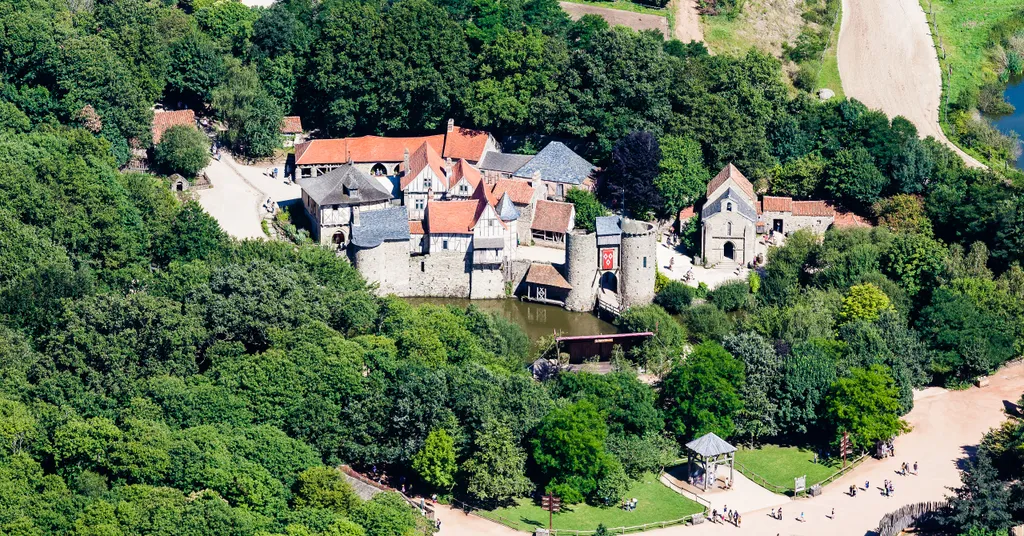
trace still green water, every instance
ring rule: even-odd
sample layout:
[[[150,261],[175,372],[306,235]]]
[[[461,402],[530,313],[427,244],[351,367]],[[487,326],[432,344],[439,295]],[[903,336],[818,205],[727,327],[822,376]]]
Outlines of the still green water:
[[[483,310],[503,315],[520,326],[534,344],[541,336],[548,336],[557,331],[560,336],[570,336],[619,333],[616,326],[589,313],[570,312],[558,307],[521,301],[517,299],[477,300],[450,298],[408,298],[408,302],[414,305],[426,304],[449,305],[465,308],[471,304]]]

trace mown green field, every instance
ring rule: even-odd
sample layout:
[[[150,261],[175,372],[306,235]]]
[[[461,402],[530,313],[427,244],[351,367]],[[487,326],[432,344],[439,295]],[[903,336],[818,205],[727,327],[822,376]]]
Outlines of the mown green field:
[[[815,463],[813,451],[794,447],[784,447],[772,445],[765,445],[756,449],[741,448],[736,454],[737,466],[747,477],[761,485],[762,478],[770,484],[769,489],[776,492],[793,492],[795,477],[807,476],[806,483],[808,487],[824,480],[842,468],[838,460],[831,464]]]
[[[933,37],[939,50],[939,59],[948,82],[946,89],[950,103],[960,102],[961,97],[982,86],[985,82],[994,80],[998,76],[988,58],[993,45],[990,36],[993,27],[1024,7],[1024,3],[1018,0],[919,0],[930,22],[937,26],[937,33]]]
[[[599,507],[582,504],[563,507],[562,511],[554,515],[553,528],[565,530],[595,530],[600,523],[609,528],[626,527],[679,519],[703,511],[702,506],[682,496],[661,483],[655,474],[647,474],[632,486],[626,498],[638,498],[637,508],[632,511],[625,511],[617,505],[608,507]],[[524,531],[532,532],[536,527],[548,527],[548,513],[530,499],[519,499],[516,506],[496,509],[492,511],[478,511],[477,514]]]

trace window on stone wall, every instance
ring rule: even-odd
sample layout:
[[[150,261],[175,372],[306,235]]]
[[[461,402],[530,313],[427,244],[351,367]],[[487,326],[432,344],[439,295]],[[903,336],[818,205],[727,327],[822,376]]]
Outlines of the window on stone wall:
[[[733,211],[733,205],[731,202],[727,202],[726,206],[726,210],[730,212]]]
[[[421,261],[421,272],[425,272],[425,261]]]
[[[646,268],[647,266],[647,257],[643,257],[643,267]]]
[[[728,235],[732,235],[732,222],[727,222],[727,233]]]

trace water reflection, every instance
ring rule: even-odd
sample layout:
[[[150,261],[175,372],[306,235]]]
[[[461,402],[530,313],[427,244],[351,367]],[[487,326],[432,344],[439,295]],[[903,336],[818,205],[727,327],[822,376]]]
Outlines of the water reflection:
[[[567,336],[619,333],[616,326],[592,314],[570,312],[558,307],[520,301],[516,299],[486,300],[474,300],[451,298],[408,298],[408,302],[414,305],[424,304],[451,305],[463,308],[472,304],[483,310],[500,314],[521,326],[534,344],[541,336],[550,336],[555,332]]]

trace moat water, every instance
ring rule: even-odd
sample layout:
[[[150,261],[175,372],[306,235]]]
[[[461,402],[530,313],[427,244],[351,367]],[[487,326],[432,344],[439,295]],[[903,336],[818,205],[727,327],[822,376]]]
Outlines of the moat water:
[[[551,336],[555,331],[561,336],[571,336],[618,333],[618,327],[590,313],[571,312],[559,307],[521,301],[517,299],[476,300],[449,298],[410,298],[406,300],[414,305],[425,304],[452,305],[463,308],[471,304],[483,310],[500,314],[522,327],[534,346],[541,336]]]
[[[1005,100],[1016,108],[1012,114],[1008,115],[990,118],[995,127],[1004,133],[1016,132],[1024,138],[1024,76],[1018,76],[1011,79],[1004,95]],[[1024,153],[1017,159],[1016,168],[1024,170]]]

